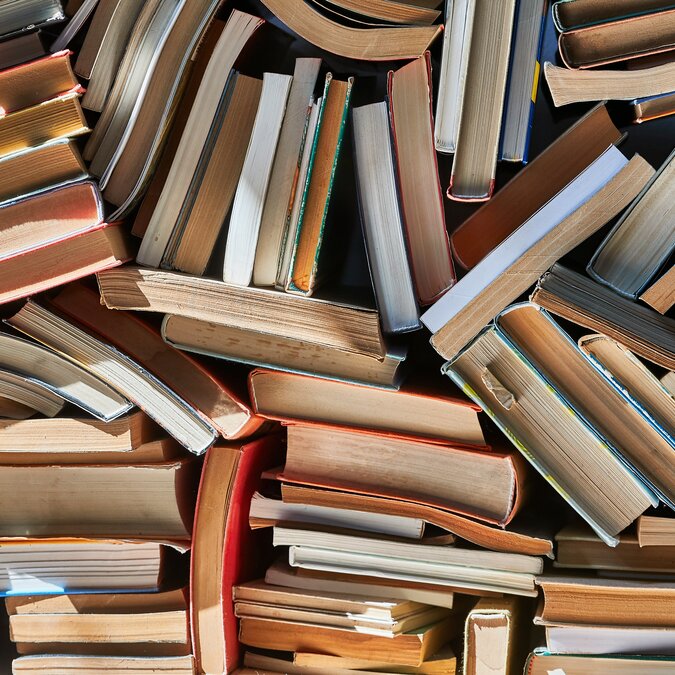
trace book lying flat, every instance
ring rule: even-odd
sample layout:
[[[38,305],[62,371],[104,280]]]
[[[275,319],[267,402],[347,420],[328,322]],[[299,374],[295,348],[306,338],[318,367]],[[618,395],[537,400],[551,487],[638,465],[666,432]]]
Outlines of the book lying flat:
[[[440,26],[379,27],[358,28],[344,25],[333,21],[301,0],[263,0],[263,4],[283,23],[294,32],[318,47],[335,54],[349,58],[382,61],[410,58],[414,58],[421,55],[441,32]]]
[[[618,675],[634,675],[639,672],[651,675],[666,674],[672,672],[675,663],[675,659],[666,657],[629,656],[562,655],[536,652],[529,656],[525,667],[528,675],[546,675],[557,672],[575,672],[577,668],[583,668],[584,674],[593,675],[603,675],[609,672]]]
[[[103,205],[97,185],[91,181],[83,181],[49,189],[6,204],[0,208],[0,259],[15,256],[30,250],[46,246],[56,241],[76,235],[98,225],[103,219]]]
[[[190,451],[201,455],[214,441],[217,436],[216,430],[202,418],[193,406],[182,398],[133,359],[62,316],[29,300],[18,313],[6,320],[10,325],[57,352],[73,363],[80,366],[96,377],[102,380],[131,400]]]
[[[74,140],[61,139],[23,150],[0,158],[0,202],[9,201],[21,195],[26,195],[48,187],[86,177],[86,169]]]
[[[620,654],[662,655],[675,656],[675,629],[642,627],[563,624],[545,624],[546,646],[550,652],[561,654],[595,655]]]
[[[495,177],[508,68],[516,0],[504,0],[498,3],[481,0],[477,0],[473,20],[472,33],[469,51],[464,95],[450,182],[447,193],[448,197],[462,201],[485,201],[491,197],[495,188]]]
[[[235,380],[226,381],[216,377],[201,363],[167,344],[153,327],[129,313],[109,310],[101,304],[97,293],[80,284],[70,284],[50,300],[50,304],[129,355],[179,395],[192,404],[198,412],[226,438],[243,437],[256,431],[264,422],[252,415],[250,408],[234,392]]]
[[[189,624],[187,618],[188,588],[153,593],[100,594],[12,597],[6,598],[6,606],[9,617],[10,639],[24,650],[32,647],[44,653],[51,649],[62,650],[62,653],[87,655],[102,647],[108,655],[133,656],[147,656],[156,645],[167,654],[190,654]]]
[[[515,306],[501,315],[495,325],[485,330],[456,357],[445,366],[444,371],[474,400],[479,403],[511,441],[557,491],[591,526],[608,545],[618,544],[616,536],[658,499],[602,434],[606,427],[599,431],[577,412],[580,397],[576,395],[588,386],[588,376],[596,373],[567,336],[547,317],[531,304]],[[593,421],[602,420],[602,414],[613,412],[611,406],[592,391],[592,404],[603,407],[603,413],[591,409]],[[624,427],[628,439],[635,437],[634,430]],[[610,419],[626,421],[614,411]],[[556,389],[556,377],[563,383],[563,390]]]
[[[190,656],[164,657],[130,657],[89,656],[48,655],[36,655],[17,658],[12,663],[13,672],[21,674],[39,673],[43,675],[47,673],[60,673],[66,675],[76,675],[82,671],[97,672],[104,672],[108,675],[126,675],[130,672],[140,675],[162,673],[162,675],[194,675],[194,658]]]
[[[675,321],[648,308],[637,304],[617,294],[605,286],[556,263],[540,280],[531,296],[531,301],[559,316],[592,330],[602,333],[624,345],[637,355],[671,370],[675,368]]]
[[[624,533],[620,535],[618,547],[610,549],[596,536],[585,528],[574,526],[567,526],[556,535],[557,553],[554,565],[560,568],[568,568],[598,570],[614,570],[623,572],[670,573],[672,569],[671,561],[675,553],[675,545],[667,546],[640,546],[637,535]]]
[[[624,296],[635,299],[661,267],[675,248],[675,232],[672,224],[675,208],[670,197],[675,189],[675,153],[673,151],[610,231],[594,254],[587,266],[587,272],[596,280]]]
[[[6,115],[0,118],[0,155],[4,155],[17,152],[29,147],[33,147],[52,140],[80,135],[85,133],[89,130],[78,100],[80,93],[74,92],[55,97],[33,106]]]
[[[577,102],[604,100],[625,100],[642,99],[642,97],[668,97],[675,86],[675,63],[669,62],[642,69],[626,70],[601,69],[595,70],[571,70],[557,66],[549,62],[544,62],[544,73],[555,107]]]
[[[65,535],[83,537],[132,538],[189,541],[192,524],[191,500],[195,485],[195,467],[191,459],[180,462],[146,466],[60,466],[56,465],[36,466],[5,466],[0,469],[0,488],[3,516],[0,537],[26,536],[31,537],[56,537]]]
[[[492,250],[503,241],[605,152],[609,145],[617,143],[623,136],[612,122],[604,105],[599,105],[590,111],[563,134],[513,178],[489,201],[463,222],[452,234],[451,243],[455,259],[466,269],[472,268]]]
[[[605,23],[637,15],[647,14],[673,8],[675,4],[670,0],[561,0],[554,3],[552,9],[553,18],[556,28],[561,32],[586,26]]]
[[[132,405],[125,397],[80,366],[64,358],[60,355],[38,344],[4,332],[0,332],[0,366],[44,386],[62,398],[72,403],[103,422],[109,422],[129,411]]]
[[[453,608],[454,594],[450,588],[431,583],[413,583],[400,580],[394,581],[388,579],[351,574],[340,574],[290,567],[286,560],[280,560],[272,564],[265,573],[265,582],[269,584],[310,591],[319,592],[325,591],[376,598],[408,600],[424,604],[449,608]]]
[[[248,526],[248,505],[259,484],[261,472],[278,463],[281,446],[279,436],[268,436],[237,445],[215,446],[208,451],[201,476],[194,521],[190,577],[191,600],[190,615],[193,650],[203,672],[214,673],[231,672],[239,662],[239,644],[237,640],[237,620],[234,614],[233,586],[257,578],[263,573],[261,554],[263,543]]]
[[[65,400],[42,382],[31,379],[23,375],[17,374],[8,370],[0,369],[0,396],[33,410],[33,414],[39,413],[47,418],[53,418],[60,412],[65,404]]]
[[[371,277],[383,325],[383,330],[388,333],[403,333],[419,328],[419,313],[409,264],[395,173],[387,103],[382,102],[354,108],[352,116],[358,198],[363,232]]]
[[[418,666],[452,638],[455,620],[451,617],[431,625],[423,629],[391,637],[372,636],[347,629],[334,628],[276,620],[253,618],[245,618],[240,621],[239,641],[247,646],[284,651],[294,651],[301,649],[332,655],[361,658],[366,651],[371,658],[394,664]]]
[[[133,258],[133,248],[123,223],[103,223],[82,229],[58,239],[26,249],[15,254],[5,256],[0,267],[0,304],[23,298],[122,264]]]
[[[406,356],[406,349],[399,346],[388,348],[381,360],[368,355],[282,336],[262,333],[256,330],[221,325],[188,317],[167,314],[162,323],[161,330],[163,339],[169,344],[181,350],[280,371],[357,384],[374,385],[381,388],[398,389],[401,381],[401,368]]]
[[[675,585],[668,581],[640,581],[546,575],[537,578],[537,584],[543,591],[544,603],[535,622],[589,624],[620,626],[675,627]]]
[[[434,301],[456,281],[445,222],[443,200],[433,139],[431,64],[429,53],[388,74],[388,86],[389,110],[400,191],[400,200],[410,259],[411,268],[420,304],[425,305]]]
[[[127,266],[115,274],[107,273],[97,276],[102,298],[108,308],[170,313],[211,322],[331,347],[380,359],[387,353],[379,323],[377,311],[370,308],[331,302],[321,299],[309,300],[265,289],[235,287],[215,280],[168,272]]]
[[[641,547],[654,546],[675,546],[675,519],[663,516],[647,515],[643,515],[638,519],[636,528],[638,541]]]
[[[289,565],[307,569],[338,573],[345,573],[422,583],[432,583],[456,588],[502,592],[535,597],[534,575],[543,572],[543,560],[537,557],[448,546],[432,546],[316,531],[286,528],[277,526],[274,530],[274,546],[289,546]]]
[[[29,539],[21,537],[16,539],[8,538],[0,539],[0,595],[21,595],[116,591],[153,591],[158,589],[163,578],[168,548],[156,542],[126,541],[103,539],[94,540],[70,538],[66,539]]]
[[[503,525],[512,519],[520,506],[522,484],[526,475],[519,455],[496,448],[491,452],[459,446],[445,445],[396,438],[374,432],[361,432],[317,425],[310,426],[290,425],[288,429],[288,449],[285,467],[279,479],[284,481],[369,494],[425,504],[476,518],[490,523]],[[453,475],[453,481],[446,480],[446,475]],[[334,453],[336,446],[340,448],[339,454]]]
[[[674,31],[675,27],[675,7],[667,10],[645,14],[640,14],[602,24],[594,25],[561,33],[559,37],[559,53],[564,64],[569,68],[589,68],[669,51],[675,49]]]
[[[290,502],[266,497],[259,493],[253,495],[249,512],[249,524],[252,529],[273,526],[282,523],[304,523],[324,526],[329,528],[350,529],[412,539],[422,539],[426,523],[422,519],[418,518],[365,511],[358,511],[327,506]]]
[[[675,114],[675,92],[668,92],[662,94],[643,97],[632,101],[634,120],[635,123],[641,123],[664,116]]]
[[[640,295],[640,300],[644,302],[660,313],[665,314],[675,303],[675,266],[671,266],[670,268]]]
[[[33,27],[0,42],[0,68],[7,68],[27,62],[41,57],[45,55],[45,50],[43,42],[43,34],[35,27]]]
[[[538,274],[545,272],[553,263],[607,223],[624,208],[653,174],[651,166],[637,155],[628,163],[620,151],[611,145],[608,150],[477,264],[431,308],[422,317],[422,321],[434,334],[431,341],[435,349],[446,358],[451,358],[498,313],[536,282]]]
[[[435,390],[406,386],[404,390],[393,391],[288,373],[257,369],[249,373],[249,392],[255,412],[265,417],[286,422],[310,421],[338,426],[377,430],[391,435],[485,446],[485,441],[475,405],[464,399],[450,396]]]
[[[469,542],[490,550],[529,555],[540,555],[553,556],[553,547],[552,534],[541,528],[524,523],[519,518],[507,528],[492,527],[478,521],[455,514],[445,510],[421,504],[401,500],[356,493],[307,487],[285,483],[282,487],[282,496],[284,504],[291,506],[323,507],[335,510],[342,510],[346,521],[356,512],[361,511],[376,515],[386,515],[398,517],[418,519],[454,534]]]
[[[70,65],[70,51],[57,51],[57,52],[33,61],[0,71],[0,104],[5,114],[40,104],[44,101],[71,92],[81,93],[83,90],[73,72]]]

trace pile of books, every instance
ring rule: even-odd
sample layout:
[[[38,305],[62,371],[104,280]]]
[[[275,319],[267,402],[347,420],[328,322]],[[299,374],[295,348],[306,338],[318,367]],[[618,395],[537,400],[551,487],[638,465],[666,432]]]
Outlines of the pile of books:
[[[42,675],[223,675],[227,673],[493,675],[665,674],[675,670],[675,226],[675,5],[664,0],[446,0],[254,0],[223,5],[219,0],[0,0],[0,585],[9,629],[0,636],[1,672]],[[565,117],[552,108],[587,101]],[[540,62],[548,87],[540,92]]]

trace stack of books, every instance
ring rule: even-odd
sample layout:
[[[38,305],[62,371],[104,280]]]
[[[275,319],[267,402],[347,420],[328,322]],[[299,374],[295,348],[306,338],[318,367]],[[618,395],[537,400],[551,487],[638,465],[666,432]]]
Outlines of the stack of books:
[[[163,675],[421,673],[428,675],[582,675],[671,673],[675,667],[675,274],[675,133],[675,4],[663,0],[454,0],[261,0],[224,5],[218,0],[5,0],[0,3],[0,585],[6,611],[0,643],[1,672],[39,675]],[[590,101],[565,116],[552,107]],[[541,69],[549,89],[538,93]]]
[[[562,0],[552,5],[552,18],[559,35],[559,52],[563,67],[545,61],[544,70],[554,103],[558,106],[576,102],[612,99],[628,101],[630,106],[628,113],[634,122],[640,123],[675,113],[675,69],[670,51],[675,49],[675,7],[669,2],[642,2],[635,0],[615,3],[590,0]]]

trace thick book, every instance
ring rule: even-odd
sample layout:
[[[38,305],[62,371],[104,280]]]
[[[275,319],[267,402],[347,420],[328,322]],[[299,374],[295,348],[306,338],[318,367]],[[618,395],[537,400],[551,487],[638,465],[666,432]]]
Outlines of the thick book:
[[[335,22],[302,0],[263,0],[264,6],[292,31],[318,47],[330,53],[353,59],[362,59],[380,61],[414,58],[421,55],[441,32],[441,27],[436,25],[428,26],[397,26],[375,27],[371,26],[360,28]]]
[[[72,537],[136,539],[189,542],[192,525],[192,501],[198,469],[191,458],[180,462],[140,466],[60,466],[56,465],[30,466],[3,466],[0,470],[0,488],[3,516],[0,537]]]
[[[20,654],[51,653],[90,655],[100,649],[109,655],[127,656],[174,655],[187,655],[191,653],[188,616],[187,616],[189,593],[187,587],[173,590],[163,590],[157,593],[110,593],[71,595],[8,597],[5,602],[9,620],[10,637]]]
[[[387,515],[391,517],[420,519],[424,522],[451,533],[478,546],[491,550],[529,555],[545,555],[549,558],[553,557],[553,548],[552,531],[519,518],[505,528],[492,526],[471,518],[462,516],[444,509],[404,500],[358,493],[324,489],[285,483],[282,486],[283,505],[315,507],[343,510],[343,518],[348,521],[350,514],[360,511],[376,515]]]
[[[103,205],[97,185],[92,181],[83,181],[50,189],[0,206],[0,260],[13,257],[34,249],[47,246],[55,242],[76,236],[100,224],[103,219]]]
[[[491,671],[506,674],[519,672],[522,664],[519,634],[523,627],[521,623],[524,609],[516,597],[501,599],[480,599],[468,613],[465,621],[463,662],[465,675],[478,675]]]
[[[70,52],[66,50],[57,52],[33,61],[0,71],[0,103],[4,115],[18,110],[41,104],[44,101],[70,93],[80,93],[84,91],[73,73],[70,62]]]
[[[243,618],[240,623],[239,640],[243,645],[281,651],[295,651],[302,650],[338,656],[354,657],[361,658],[366,652],[372,658],[385,662],[410,666],[418,666],[449,641],[453,634],[452,627],[456,621],[451,617],[424,628],[393,637],[371,636],[354,630],[335,628],[277,620],[254,618]]]
[[[640,547],[659,546],[675,546],[675,519],[662,515],[645,514],[638,519],[636,527],[636,533]]]
[[[494,197],[463,222],[452,234],[451,243],[455,260],[466,269],[471,269],[492,250],[503,241],[605,152],[609,145],[617,143],[623,136],[612,122],[604,105],[599,105],[594,108],[557,139],[501,189]]]
[[[547,649],[553,653],[583,655],[631,654],[675,656],[675,628],[660,628],[625,626],[583,625],[568,623],[544,623]]]
[[[352,115],[355,161],[362,228],[371,277],[384,331],[388,333],[400,333],[412,331],[420,327],[418,307],[409,264],[395,173],[387,104],[383,102],[355,108]]]
[[[128,675],[129,671],[143,675],[152,675],[159,672],[168,675],[195,675],[194,659],[191,655],[163,657],[138,656],[134,657],[104,656],[50,655],[30,655],[17,658],[12,662],[13,673],[29,675],[33,673],[75,673],[84,671],[95,672],[104,672],[108,675]]]
[[[200,362],[167,344],[155,328],[130,313],[110,310],[101,304],[97,293],[80,284],[70,284],[51,299],[51,305],[86,327],[136,360],[149,372],[153,374],[179,395],[191,403],[200,414],[225,438],[237,438],[253,434],[265,422],[251,414],[250,407],[234,392],[238,384],[233,377],[229,382],[215,376]]]
[[[671,51],[675,48],[675,7],[667,10],[635,15],[626,18],[564,32],[559,35],[559,53],[564,64],[569,68],[590,68]]]
[[[0,267],[0,304],[23,298],[87,276],[97,272],[119,266],[133,257],[133,250],[123,223],[102,223],[4,258]]]
[[[536,579],[543,592],[543,604],[534,623],[550,622],[623,626],[675,627],[675,585],[666,578],[662,580],[605,579],[597,577],[577,577],[557,575],[545,575]]]
[[[356,570],[360,575],[413,582],[431,583],[475,591],[502,592],[528,596],[537,596],[533,576],[543,572],[542,558],[500,552],[484,551],[453,546],[433,546],[360,536],[274,526],[273,546],[288,546],[289,565],[306,569],[339,573],[352,573]]]
[[[338,574],[304,569],[297,567],[290,567],[286,561],[280,559],[269,567],[265,574],[265,582],[274,585],[316,592],[326,591],[377,598],[408,600],[440,607],[453,608],[454,592],[448,587],[430,583],[413,583],[400,580],[394,581],[382,578],[362,576],[357,573],[351,574]]]
[[[455,283],[456,278],[446,228],[443,200],[433,139],[432,88],[430,54],[427,54],[388,74],[388,93],[390,118],[400,193],[400,201],[412,272],[420,304],[425,305],[434,301]]]
[[[671,561],[675,553],[675,545],[667,546],[640,546],[637,535],[629,533],[622,533],[619,538],[619,544],[614,548],[609,548],[588,529],[578,526],[567,526],[556,535],[557,551],[555,567],[564,569],[568,568],[580,570],[598,570],[625,573],[630,576],[636,573],[659,574],[668,574],[672,571]]]
[[[169,548],[157,542],[129,541],[111,539],[49,538],[30,539],[25,537],[5,538],[0,541],[0,557],[2,564],[0,571],[0,596],[46,594],[155,591],[160,588],[170,561]]]
[[[575,672],[577,668],[583,669],[584,674],[593,675],[603,675],[609,672],[618,675],[634,675],[638,673],[648,673],[652,675],[666,674],[671,672],[675,666],[675,658],[664,657],[632,656],[609,655],[605,656],[552,654],[544,651],[531,653],[524,668],[527,675],[546,675],[557,672]]]
[[[435,349],[446,358],[451,358],[499,312],[525,292],[552,264],[606,224],[624,208],[653,175],[652,167],[637,155],[629,163],[620,151],[612,145],[601,156],[486,256],[422,316],[422,321],[433,334],[431,341]]]
[[[642,293],[639,297],[641,301],[647,304],[659,313],[664,314],[669,311],[675,302],[675,266],[671,266],[667,271],[647,288]]]
[[[663,63],[658,63],[650,67],[621,70],[616,69],[574,70],[557,66],[549,62],[544,62],[544,73],[555,107],[572,103],[602,100],[622,100],[631,101],[635,115],[637,114],[636,105],[639,101],[631,100],[646,97],[644,107],[660,109],[659,96],[668,100],[675,85],[675,63],[667,61]]]
[[[407,386],[398,392],[290,373],[256,369],[249,374],[249,391],[254,411],[264,417],[285,422],[318,422],[337,426],[375,430],[397,436],[444,442],[464,443],[468,445],[485,446],[485,440],[477,412],[479,408],[466,399],[451,396],[430,388]]]
[[[530,298],[532,302],[563,318],[611,337],[627,347],[637,355],[671,370],[675,369],[675,320],[651,310],[617,294],[606,286],[556,263],[539,281]]]
[[[383,434],[316,425],[311,426],[289,425],[286,464],[280,477],[282,481],[368,494],[423,504],[473,517],[488,523],[504,525],[511,521],[520,506],[526,474],[520,456],[497,447],[490,451],[397,438]],[[450,473],[454,476],[452,483],[443,478]],[[336,457],[335,447],[342,448]]]
[[[282,337],[308,342],[381,359],[386,355],[387,349],[380,329],[378,312],[374,309],[319,299],[309,299],[265,289],[249,288],[232,286],[216,280],[130,266],[126,266],[113,275],[108,272],[97,276],[102,299],[108,308],[167,313]]]
[[[327,73],[316,132],[312,142],[310,162],[303,192],[295,240],[291,242],[291,255],[288,276],[285,287],[287,292],[311,297],[320,281],[327,261],[321,253],[328,235],[328,213],[349,110],[354,77],[350,77],[345,81],[337,80]],[[332,223],[334,229],[337,223]]]
[[[579,352],[577,346],[544,314],[534,306],[525,304],[509,309],[499,317],[496,324],[485,330],[443,369],[475,401],[483,408],[509,439],[555,489],[589,524],[607,544],[614,546],[619,542],[616,536],[650,506],[657,503],[657,498],[603,434],[608,431],[602,416],[613,412],[610,418],[623,423],[623,443],[632,443],[636,434],[606,401],[591,393],[592,402],[604,409],[586,410],[592,414],[590,422],[578,412],[580,400],[595,371]],[[556,389],[556,380],[563,385],[562,390]],[[599,430],[591,423],[603,422]]]
[[[79,93],[73,92],[52,98],[39,104],[10,113],[0,118],[0,156],[20,151],[53,140],[81,135],[89,131],[88,126],[79,102]]]
[[[675,189],[675,152],[672,152],[648,183],[641,191],[601,243],[588,264],[587,271],[595,280],[608,286],[622,295],[635,300],[666,261],[675,247],[675,229],[671,226],[675,208],[670,197]]]
[[[265,334],[257,330],[216,324],[211,322],[167,313],[162,323],[161,330],[163,339],[171,345],[181,350],[203,355],[285,372],[309,375],[313,377],[374,386],[390,389],[398,389],[402,378],[401,370],[406,356],[406,348],[398,345],[387,348],[381,360],[365,354],[278,335]]]
[[[60,139],[16,152],[0,158],[0,202],[9,201],[52,186],[85,178],[87,171],[75,142],[69,139]]]
[[[449,187],[447,193],[449,198],[461,201],[485,201],[491,197],[495,188],[495,178],[504,101],[505,96],[516,0],[504,0],[498,3],[481,0],[477,0],[473,21],[471,41],[469,49],[465,88]]]
[[[30,379],[24,375],[5,370],[0,370],[0,396],[6,401],[18,404],[19,408],[24,407],[32,411],[31,414],[26,415],[24,419],[38,413],[48,418],[54,418],[62,409],[66,401],[43,382]],[[13,415],[2,414],[12,419]]]
[[[259,485],[261,473],[280,462],[281,440],[279,436],[267,436],[239,445],[215,446],[209,450],[202,473],[195,514],[191,563],[191,619],[192,643],[196,660],[202,672],[213,673],[231,672],[239,662],[240,645],[237,639],[237,620],[234,614],[233,586],[259,577],[264,572],[264,542],[259,533],[252,532],[248,524],[248,506]]]
[[[11,326],[58,353],[71,362],[83,368],[91,374],[105,382],[137,405],[185,447],[195,454],[201,454],[212,445],[218,434],[214,427],[201,416],[194,407],[136,361],[62,314],[38,304],[31,300],[7,321]]]
[[[500,142],[500,160],[527,163],[541,68],[541,55],[548,8],[548,0],[521,0],[517,4],[504,109]]]
[[[625,18],[657,12],[675,7],[675,3],[670,0],[559,0],[553,4],[552,10],[553,18],[556,28],[561,32],[592,25],[601,24]]]

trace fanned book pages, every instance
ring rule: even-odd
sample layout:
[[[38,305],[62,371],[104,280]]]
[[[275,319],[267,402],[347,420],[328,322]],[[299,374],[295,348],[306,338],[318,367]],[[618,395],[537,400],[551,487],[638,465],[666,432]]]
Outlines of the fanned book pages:
[[[587,270],[592,277],[626,297],[636,298],[668,258],[675,247],[675,230],[672,226],[675,210],[671,198],[675,185],[675,152],[673,152],[620,219],[602,243],[589,263]]]

